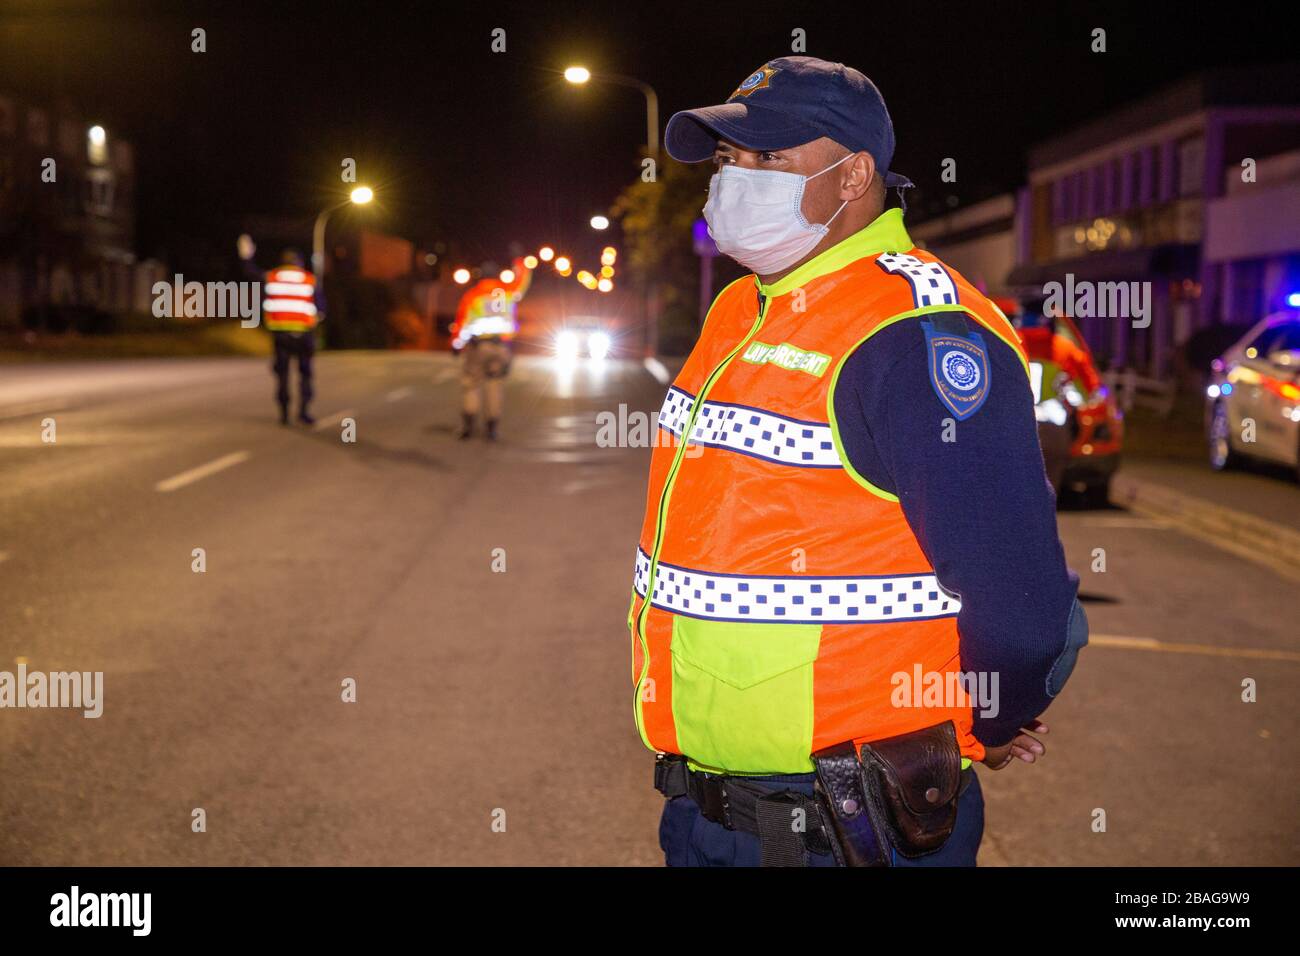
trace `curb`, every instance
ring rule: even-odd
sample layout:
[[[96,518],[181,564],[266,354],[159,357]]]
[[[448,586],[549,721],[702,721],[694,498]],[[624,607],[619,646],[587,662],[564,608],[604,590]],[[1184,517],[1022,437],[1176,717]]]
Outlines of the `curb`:
[[[1203,499],[1176,491],[1166,486],[1121,474],[1116,474],[1112,484],[1112,500],[1138,513],[1172,522],[1180,530],[1244,559],[1267,568],[1287,579],[1300,582],[1300,532],[1256,516],[1209,502]]]

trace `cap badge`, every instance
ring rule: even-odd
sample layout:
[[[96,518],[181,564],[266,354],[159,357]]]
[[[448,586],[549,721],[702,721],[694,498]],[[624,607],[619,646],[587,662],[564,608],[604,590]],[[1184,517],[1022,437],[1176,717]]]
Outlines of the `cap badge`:
[[[747,96],[759,89],[767,88],[770,84],[771,78],[779,69],[765,65],[747,77],[733,93],[728,97],[728,101],[740,96]]]

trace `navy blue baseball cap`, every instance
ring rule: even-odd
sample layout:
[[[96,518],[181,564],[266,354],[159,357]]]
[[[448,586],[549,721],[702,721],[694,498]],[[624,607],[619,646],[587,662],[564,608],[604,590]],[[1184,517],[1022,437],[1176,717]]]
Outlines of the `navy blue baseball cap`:
[[[775,150],[791,148],[825,136],[854,152],[867,151],[884,174],[885,187],[911,187],[911,181],[888,169],[896,147],[892,123],[880,91],[863,73],[841,64],[802,55],[773,59],[745,79],[724,104],[678,112],[668,121],[664,141],[669,155],[682,162],[698,162],[711,158],[720,137],[751,150]]]

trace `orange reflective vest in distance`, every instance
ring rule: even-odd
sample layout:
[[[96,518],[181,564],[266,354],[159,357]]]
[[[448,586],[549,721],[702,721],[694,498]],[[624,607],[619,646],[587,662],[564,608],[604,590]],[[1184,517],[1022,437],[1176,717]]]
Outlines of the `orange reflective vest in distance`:
[[[961,670],[956,619],[961,599],[943,588],[910,527],[896,496],[873,486],[848,463],[835,426],[833,393],[841,364],[879,328],[909,317],[957,309],[1025,357],[1014,330],[1001,313],[967,281],[928,253],[913,247],[898,210],[888,210],[864,229],[767,287],[752,276],[731,283],[714,301],[697,344],[668,392],[658,420],[662,434],[654,449],[628,623],[633,635],[634,710],[641,737],[650,749],[686,755],[698,769],[762,775],[811,771],[813,751],[842,742],[878,739],[953,720],[963,756],[981,760],[985,749],[972,735],[971,706],[914,706],[910,689],[900,701],[900,678],[936,674],[950,687]]]
[[[303,332],[314,329],[317,323],[317,308],[315,302],[316,278],[310,271],[294,266],[282,266],[271,269],[266,273],[263,285],[263,305],[266,329],[273,331]]]

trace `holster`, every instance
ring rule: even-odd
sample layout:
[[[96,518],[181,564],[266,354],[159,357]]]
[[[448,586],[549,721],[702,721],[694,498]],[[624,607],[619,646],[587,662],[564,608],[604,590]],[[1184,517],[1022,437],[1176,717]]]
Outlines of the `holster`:
[[[893,851],[912,859],[942,848],[955,826],[961,779],[961,761],[955,727],[950,721],[913,732],[855,746],[851,741],[814,753],[817,770],[817,792],[839,842],[837,860],[847,866],[889,866]]]

